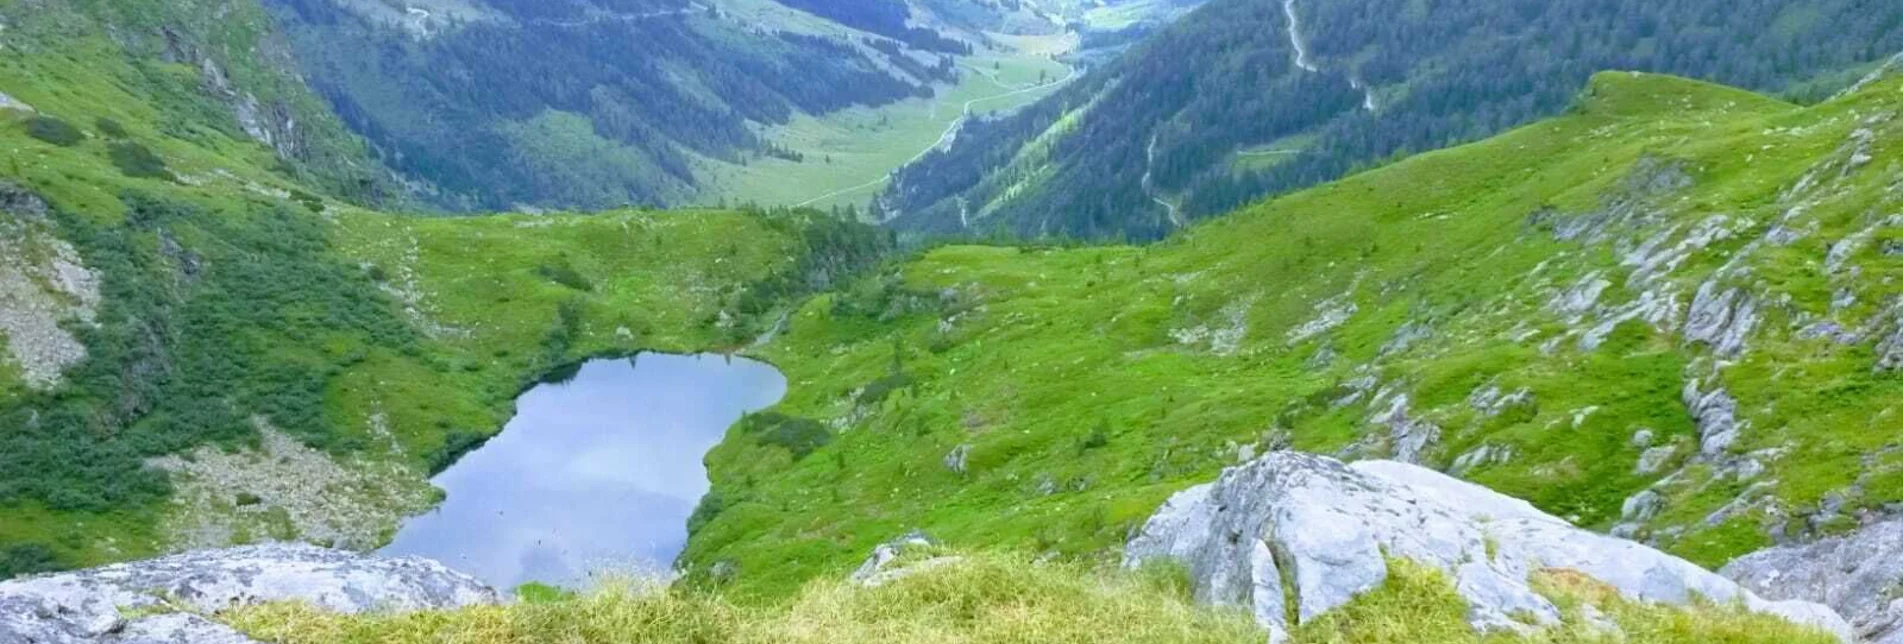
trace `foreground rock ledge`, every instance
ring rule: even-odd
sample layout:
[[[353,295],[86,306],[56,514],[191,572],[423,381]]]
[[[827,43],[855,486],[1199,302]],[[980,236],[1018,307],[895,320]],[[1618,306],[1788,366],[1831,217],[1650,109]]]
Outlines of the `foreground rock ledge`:
[[[252,642],[236,631],[198,616],[233,607],[283,601],[299,601],[342,613],[388,610],[449,609],[497,602],[497,593],[474,578],[422,558],[381,558],[303,545],[277,544],[190,553],[75,572],[28,578],[0,583],[0,642],[42,644],[94,643],[133,644],[235,644]],[[140,617],[140,612],[166,612]]]
[[[1723,577],[1643,545],[1582,530],[1527,503],[1422,467],[1390,461],[1343,462],[1295,452],[1277,452],[1225,471],[1216,481],[1174,495],[1126,548],[1125,564],[1133,567],[1154,559],[1171,559],[1187,565],[1199,600],[1248,608],[1276,642],[1287,639],[1289,613],[1307,621],[1385,583],[1390,558],[1406,559],[1445,571],[1469,606],[1468,621],[1481,631],[1525,629],[1512,615],[1530,616],[1541,625],[1558,624],[1560,610],[1530,587],[1529,576],[1542,569],[1571,569],[1603,581],[1631,600],[1681,604],[1700,596],[1720,601],[1739,601],[1751,609],[1827,630],[1848,643],[1851,627],[1829,607],[1804,601],[1769,602]]]
[[[1722,573],[1767,598],[1821,602],[1831,607],[1852,622],[1860,639],[1876,644],[1903,644],[1903,599],[1896,590],[1903,587],[1903,521],[1891,521],[1868,526],[1848,535],[1826,539],[1811,544],[1773,548],[1739,558],[1722,569]]]

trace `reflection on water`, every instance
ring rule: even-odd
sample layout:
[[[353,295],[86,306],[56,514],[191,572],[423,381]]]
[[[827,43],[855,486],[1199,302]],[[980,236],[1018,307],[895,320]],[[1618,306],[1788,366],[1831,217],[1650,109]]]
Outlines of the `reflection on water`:
[[[774,367],[740,358],[643,354],[634,358],[587,362],[564,383],[539,385],[519,397],[517,414],[493,440],[465,456],[432,480],[449,495],[434,512],[410,519],[382,554],[428,556],[506,590],[530,581],[575,587],[597,572],[657,572],[666,570],[686,542],[685,520],[708,487],[702,457],[742,414],[772,405],[785,393],[785,381]]]

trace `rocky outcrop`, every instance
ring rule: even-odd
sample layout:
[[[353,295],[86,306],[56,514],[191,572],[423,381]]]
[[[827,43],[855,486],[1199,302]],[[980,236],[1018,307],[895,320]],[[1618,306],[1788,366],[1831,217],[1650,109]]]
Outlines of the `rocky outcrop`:
[[[229,450],[207,445],[183,454],[148,459],[147,466],[170,473],[174,491],[161,527],[167,542],[180,549],[216,548],[239,543],[241,534],[295,536],[317,544],[352,550],[374,549],[409,516],[427,511],[437,500],[434,489],[424,482],[424,477],[400,463],[372,458],[340,456],[309,447],[258,417],[252,420],[261,440],[256,448]],[[372,432],[389,432],[372,418]]]
[[[0,110],[14,110],[28,112],[30,113],[36,111],[31,106],[12,97],[4,93],[0,93]]]
[[[497,602],[498,594],[472,577],[421,558],[380,558],[302,545],[276,544],[191,553],[76,572],[0,582],[0,642],[153,644],[179,642],[202,643],[243,643],[251,640],[203,616],[232,607],[293,600],[340,613],[392,610],[450,609]]]
[[[949,452],[943,460],[944,465],[951,471],[958,474],[966,474],[968,470],[968,461],[972,448],[971,444],[967,443],[959,445]]]
[[[848,579],[854,584],[866,587],[877,587],[917,573],[962,561],[962,557],[950,556],[936,556],[930,553],[938,545],[922,531],[915,530],[900,537],[879,545],[854,573]]]
[[[1370,422],[1387,428],[1389,434],[1386,438],[1390,454],[1394,459],[1409,463],[1421,463],[1428,450],[1439,441],[1441,431],[1439,426],[1421,417],[1411,408],[1409,395],[1385,389],[1370,402],[1370,407],[1376,410],[1370,418]]]
[[[1682,392],[1682,399],[1698,430],[1700,454],[1705,457],[1714,457],[1723,454],[1738,437],[1745,425],[1737,419],[1737,401],[1721,386],[1702,392],[1698,380],[1687,381]]]
[[[1,358],[18,366],[28,387],[47,390],[58,384],[65,368],[85,358],[87,350],[68,327],[70,323],[91,324],[101,298],[98,278],[85,264],[75,248],[55,234],[47,203],[31,192],[11,184],[0,181],[0,336]]]
[[[1847,639],[1849,626],[1830,609],[1809,602],[1769,602],[1720,576],[1640,544],[1581,530],[1528,504],[1424,468],[1391,461],[1342,462],[1324,457],[1281,451],[1225,471],[1217,481],[1179,493],[1151,518],[1125,551],[1125,565],[1134,567],[1155,559],[1176,560],[1188,567],[1199,600],[1248,608],[1279,642],[1293,624],[1316,617],[1384,584],[1390,558],[1405,559],[1445,571],[1470,606],[1469,621],[1479,630],[1519,630],[1558,622],[1560,609],[1530,587],[1529,576],[1544,569],[1566,569],[1592,576],[1633,600],[1684,604],[1698,597],[1742,602],[1749,607],[1829,630]]]
[[[1761,316],[1756,298],[1738,288],[1720,288],[1714,279],[1702,284],[1694,297],[1684,332],[1687,341],[1708,344],[1717,355],[1728,358],[1737,356],[1745,350],[1747,338],[1756,326]]]
[[[1314,318],[1288,331],[1287,336],[1287,344],[1293,346],[1327,332],[1344,324],[1359,310],[1357,304],[1348,299],[1348,294],[1343,295],[1317,304]]]
[[[1903,521],[1892,521],[1868,526],[1852,534],[1805,545],[1772,548],[1737,559],[1720,572],[1766,598],[1825,603],[1852,622],[1859,639],[1877,644],[1903,644],[1903,598],[1898,597],[1898,589],[1903,587]]]

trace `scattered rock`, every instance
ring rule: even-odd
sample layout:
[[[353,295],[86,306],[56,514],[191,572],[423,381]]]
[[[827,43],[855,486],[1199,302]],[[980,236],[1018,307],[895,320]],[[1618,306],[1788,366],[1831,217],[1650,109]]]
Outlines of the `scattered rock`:
[[[1431,327],[1421,323],[1410,321],[1395,331],[1394,335],[1382,346],[1379,352],[1380,357],[1387,357],[1403,353],[1419,342],[1432,337],[1433,331]]]
[[[1514,450],[1509,446],[1490,444],[1484,444],[1456,458],[1449,469],[1449,472],[1458,475],[1463,474],[1481,466],[1499,464],[1510,462],[1514,455]]]
[[[1605,278],[1601,272],[1595,271],[1585,276],[1578,284],[1555,295],[1547,304],[1548,309],[1560,315],[1576,319],[1593,308],[1604,291],[1612,285],[1611,281]]]
[[[872,553],[849,578],[852,583],[867,587],[877,587],[907,576],[962,561],[961,557],[947,556],[926,556],[910,563],[902,563],[902,558],[935,548],[937,544],[925,533],[915,530],[900,537],[877,546]]]
[[[1700,455],[1710,458],[1723,453],[1738,437],[1745,426],[1736,419],[1737,403],[1723,387],[1716,387],[1705,393],[1699,392],[1700,382],[1693,380],[1687,382],[1682,393],[1682,398],[1698,429],[1700,440]]]
[[[1379,379],[1372,375],[1364,375],[1345,382],[1342,386],[1348,390],[1346,394],[1330,402],[1330,409],[1338,409],[1356,403],[1373,391],[1380,383]]]
[[[1529,388],[1522,387],[1510,393],[1504,393],[1498,385],[1490,383],[1470,394],[1468,401],[1471,408],[1487,417],[1495,417],[1507,409],[1518,405],[1529,404],[1534,400]]]
[[[1807,325],[1799,330],[1797,334],[1799,338],[1807,340],[1825,339],[1838,344],[1847,345],[1854,344],[1862,340],[1859,333],[1845,328],[1836,322],[1828,320],[1822,320]]]
[[[1648,288],[1640,293],[1637,299],[1607,311],[1600,320],[1581,335],[1578,346],[1584,351],[1593,351],[1600,347],[1619,325],[1632,320],[1642,320],[1659,329],[1670,330],[1677,326],[1678,298],[1677,293]]]
[[[1636,465],[1636,472],[1641,475],[1655,474],[1661,471],[1677,453],[1677,448],[1674,444],[1645,449],[1641,454]]]
[[[1319,335],[1342,325],[1358,311],[1358,306],[1344,295],[1321,302],[1316,308],[1316,317],[1289,331],[1287,335],[1287,343],[1292,346]]]
[[[952,471],[961,475],[967,473],[967,461],[972,448],[971,444],[961,444],[948,453],[944,459],[945,466]]]
[[[1370,422],[1384,426],[1389,430],[1389,445],[1392,456],[1395,460],[1411,463],[1419,463],[1427,450],[1440,440],[1440,427],[1411,413],[1409,394],[1399,393],[1389,396],[1384,392],[1377,396],[1372,405],[1379,407],[1386,400],[1387,407],[1370,417]]]
[[[1648,285],[1673,272],[1695,253],[1715,242],[1730,238],[1733,234],[1731,229],[1732,219],[1724,215],[1713,215],[1700,221],[1680,238],[1678,234],[1682,226],[1669,226],[1648,238],[1643,242],[1619,253],[1621,265],[1631,269],[1627,282],[1629,288]]]
[[[1651,446],[1654,440],[1654,430],[1643,428],[1636,431],[1630,440],[1630,444],[1639,448],[1646,448]]]
[[[101,300],[99,280],[84,263],[74,247],[56,236],[48,217],[48,205],[35,194],[12,184],[0,182],[0,338],[4,338],[5,353],[0,355],[19,366],[27,386],[44,391],[58,385],[63,369],[85,358],[86,348],[62,323],[72,321],[90,325]]]
[[[1873,524],[1846,536],[1826,539],[1806,545],[1776,547],[1741,557],[1723,568],[1720,572],[1766,598],[1815,602],[1830,606],[1850,621],[1861,641],[1877,644],[1903,644],[1903,600],[1897,599],[1897,589],[1903,586],[1903,520]]]
[[[1639,159],[1625,177],[1620,187],[1606,195],[1597,211],[1579,215],[1565,216],[1549,209],[1535,214],[1530,218],[1534,224],[1551,223],[1554,237],[1562,241],[1581,241],[1590,243],[1605,240],[1614,230],[1643,224],[1659,217],[1660,213],[1654,204],[1673,194],[1691,186],[1693,180],[1681,161],[1648,155]]]
[[[171,472],[176,491],[162,526],[171,545],[181,549],[225,547],[239,541],[240,535],[306,540],[359,551],[379,546],[386,532],[395,528],[404,517],[425,511],[435,502],[435,495],[422,476],[395,462],[364,459],[341,460],[311,447],[255,418],[261,437],[260,449],[228,452],[216,447],[201,447],[184,456],[168,456],[149,460],[151,466]],[[244,493],[257,502],[240,505],[232,501],[234,492]]]
[[[1257,621],[1272,631],[1271,642],[1286,639],[1290,615],[1309,620],[1384,584],[1389,557],[1405,559],[1445,571],[1469,605],[1468,620],[1478,631],[1524,630],[1528,624],[1556,624],[1560,610],[1529,586],[1529,575],[1544,569],[1572,569],[1605,583],[1629,599],[1683,604],[1701,598],[1741,602],[1751,608],[1829,630],[1848,641],[1848,625],[1827,608],[1804,602],[1768,602],[1710,571],[1636,543],[1584,531],[1517,500],[1427,469],[1388,460],[1347,464],[1325,457],[1281,451],[1224,472],[1216,482],[1191,488],[1172,497],[1125,548],[1125,566],[1135,567],[1154,559],[1171,559],[1187,566],[1197,598],[1211,603],[1249,608]]]
[[[1703,282],[1694,297],[1684,332],[1687,341],[1707,343],[1719,356],[1734,357],[1745,351],[1747,337],[1759,321],[1760,313],[1756,298],[1738,288],[1719,289],[1715,279]]]
[[[1040,496],[1049,496],[1058,492],[1060,488],[1058,483],[1055,477],[1048,473],[1040,473],[1035,477],[1034,488],[1034,492]]]
[[[1642,523],[1656,516],[1663,507],[1665,498],[1657,492],[1649,489],[1635,494],[1624,501],[1622,505],[1622,518],[1628,522],[1635,523]]]
[[[1256,299],[1252,297],[1238,300],[1225,306],[1218,314],[1220,321],[1217,326],[1205,324],[1190,328],[1171,329],[1170,336],[1178,343],[1186,346],[1207,345],[1209,352],[1219,356],[1234,355],[1249,331],[1248,314]]]
[[[32,113],[36,111],[33,107],[4,93],[0,93],[0,109],[22,111]]]
[[[0,582],[0,641],[53,644],[190,642],[195,643],[251,642],[233,630],[199,616],[234,607],[281,601],[303,601],[323,609],[349,614],[375,610],[450,609],[498,602],[497,593],[474,578],[422,558],[382,558],[300,545],[277,544],[197,552],[82,571]]]
[[[1834,275],[1841,272],[1848,261],[1870,241],[1881,228],[1898,225],[1903,218],[1893,216],[1881,219],[1864,228],[1859,230],[1831,245],[1827,252],[1825,260],[1825,272]]]
[[[1886,332],[1880,332],[1882,336],[1875,348],[1877,356],[1873,371],[1880,372],[1894,371],[1903,368],[1903,301],[1893,307],[1894,326]]]

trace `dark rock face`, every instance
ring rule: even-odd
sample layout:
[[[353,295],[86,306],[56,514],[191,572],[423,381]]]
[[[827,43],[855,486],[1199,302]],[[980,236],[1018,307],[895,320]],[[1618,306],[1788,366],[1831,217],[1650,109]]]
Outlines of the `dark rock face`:
[[[274,544],[190,553],[75,572],[27,578],[0,583],[0,642],[42,644],[110,643],[117,644],[238,644],[252,641],[228,627],[203,617],[230,607],[294,600],[342,613],[388,610],[447,609],[498,602],[497,593],[472,577],[420,558],[387,559],[303,545]],[[171,611],[138,617],[142,612]]]

